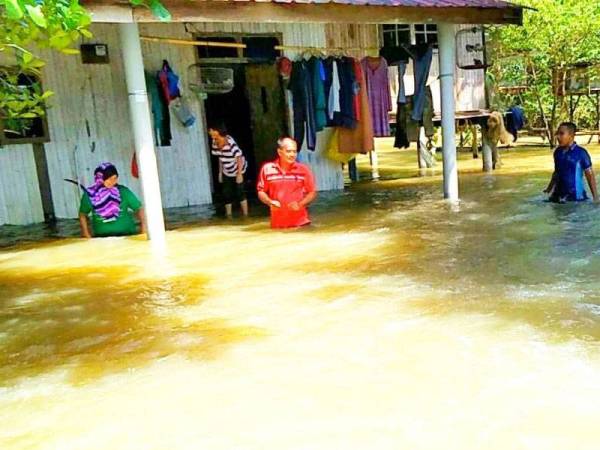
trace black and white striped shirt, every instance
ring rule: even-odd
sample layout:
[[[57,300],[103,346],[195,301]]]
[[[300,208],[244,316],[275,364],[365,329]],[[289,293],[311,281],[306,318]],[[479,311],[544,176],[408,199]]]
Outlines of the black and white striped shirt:
[[[221,148],[219,148],[213,139],[211,153],[216,156],[218,156],[222,166],[223,174],[229,177],[236,177],[238,169],[237,164],[237,158],[241,156],[242,164],[242,173],[245,173],[247,168],[247,162],[242,151],[238,146],[234,139],[230,136],[226,136],[226,144]]]

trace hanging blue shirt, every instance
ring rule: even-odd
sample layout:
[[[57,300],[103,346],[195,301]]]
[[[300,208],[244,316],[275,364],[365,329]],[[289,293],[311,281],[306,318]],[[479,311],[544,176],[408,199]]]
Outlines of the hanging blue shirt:
[[[591,158],[587,150],[574,143],[566,150],[559,146],[554,152],[556,186],[551,200],[558,201],[580,201],[588,199],[584,186],[584,172],[592,166]]]

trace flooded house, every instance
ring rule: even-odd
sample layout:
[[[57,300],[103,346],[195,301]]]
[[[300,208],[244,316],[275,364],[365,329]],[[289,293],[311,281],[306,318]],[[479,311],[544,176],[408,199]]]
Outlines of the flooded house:
[[[225,121],[234,130],[251,163],[251,181],[259,165],[274,157],[276,137],[292,132],[292,100],[275,62],[282,56],[295,60],[316,52],[361,58],[379,56],[382,48],[424,43],[435,46],[431,74],[435,108],[444,132],[444,196],[453,199],[459,198],[455,157],[455,110],[485,110],[484,62],[474,70],[461,68],[458,63],[467,48],[456,39],[460,31],[482,24],[520,24],[523,9],[509,3],[492,0],[429,1],[329,2],[165,1],[173,20],[161,23],[149,10],[109,1],[85,1],[85,6],[93,13],[92,38],[83,40],[79,57],[41,50],[41,55],[47,62],[40,80],[45,89],[55,92],[46,115],[17,136],[4,132],[0,139],[0,224],[22,225],[41,222],[48,218],[77,218],[80,188],[64,179],[90,182],[93,170],[101,161],[110,161],[120,168],[120,180],[141,195],[145,205],[150,237],[161,237],[164,231],[163,209],[213,203],[215,189],[214,164],[211,158],[206,126],[213,120]],[[157,136],[153,100],[147,93],[147,83],[162,67],[165,60],[179,77],[183,106],[191,121],[185,124],[171,111],[169,140]],[[315,151],[301,151],[303,161],[312,167],[320,190],[338,190],[344,187],[344,167],[324,157],[328,130],[319,131]],[[233,89],[226,94],[194,89],[211,70],[231,77]],[[135,161],[139,168],[139,178],[134,177],[130,168]],[[405,79],[413,78],[409,68]]]

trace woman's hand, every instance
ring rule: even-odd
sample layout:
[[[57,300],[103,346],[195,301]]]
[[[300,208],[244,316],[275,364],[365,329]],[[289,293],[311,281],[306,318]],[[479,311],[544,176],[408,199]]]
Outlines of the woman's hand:
[[[222,184],[223,182],[223,176],[222,172],[219,172],[218,176],[218,180],[219,184]]]
[[[236,183],[238,184],[242,184],[244,180],[243,179],[243,174],[239,173],[236,176]]]
[[[269,203],[271,208],[277,209],[281,208],[281,203],[277,200],[270,200],[270,202]]]

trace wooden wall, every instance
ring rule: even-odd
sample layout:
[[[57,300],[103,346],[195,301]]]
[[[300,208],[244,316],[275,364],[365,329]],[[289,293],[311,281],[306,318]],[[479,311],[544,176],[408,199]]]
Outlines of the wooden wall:
[[[76,217],[79,194],[74,186],[64,182],[63,178],[78,178],[90,183],[93,169],[102,161],[113,161],[120,170],[121,182],[140,194],[139,182],[131,176],[130,165],[133,153],[133,139],[130,129],[128,102],[117,26],[108,24],[92,26],[93,42],[108,43],[110,65],[83,65],[78,57],[67,57],[54,53],[48,55],[49,62],[44,74],[44,81],[47,88],[56,92],[56,98],[48,115],[52,141],[46,147],[53,192],[56,217]],[[210,186],[207,177],[208,158],[205,149],[199,102],[193,96],[187,95],[190,105],[197,118],[197,124],[189,128],[183,127],[175,118],[171,117],[173,139],[170,147],[157,147],[157,153],[163,205],[169,207],[203,204],[211,201]],[[144,56],[145,69],[151,73],[159,70],[163,59],[167,59],[185,83],[186,69],[193,57],[193,49],[188,47],[152,45],[143,44],[142,48]],[[181,27],[176,25],[161,25],[165,31],[174,34]],[[151,25],[153,33],[157,26]]]
[[[0,148],[0,225],[7,224],[23,225],[44,221],[40,192],[38,187],[35,162],[31,145],[24,146],[7,146]]]
[[[102,161],[110,161],[117,165],[120,173],[120,181],[137,193],[141,193],[139,181],[131,176],[130,167],[133,151],[133,139],[131,134],[127,95],[117,26],[109,24],[94,24],[91,29],[95,37],[87,41],[108,44],[110,64],[102,65],[82,64],[79,56],[69,56],[54,52],[41,52],[48,63],[43,71],[44,87],[55,92],[48,114],[51,142],[45,144],[55,211],[57,218],[77,218],[80,190],[72,184],[65,182],[64,178],[78,179],[86,184],[91,182],[93,169]],[[185,129],[173,116],[171,122],[173,138],[171,147],[157,147],[157,155],[163,204],[166,208],[211,203],[211,191],[201,105],[193,96],[188,95],[189,104],[197,118],[196,125]],[[0,200],[0,223],[23,224],[44,221],[31,145],[13,145],[0,148]],[[182,79],[182,86],[187,85],[186,69],[195,59],[194,49],[190,47],[143,44],[145,70],[153,72],[160,70],[162,59],[168,59]],[[142,26],[140,31],[183,37],[181,24],[154,24]]]

